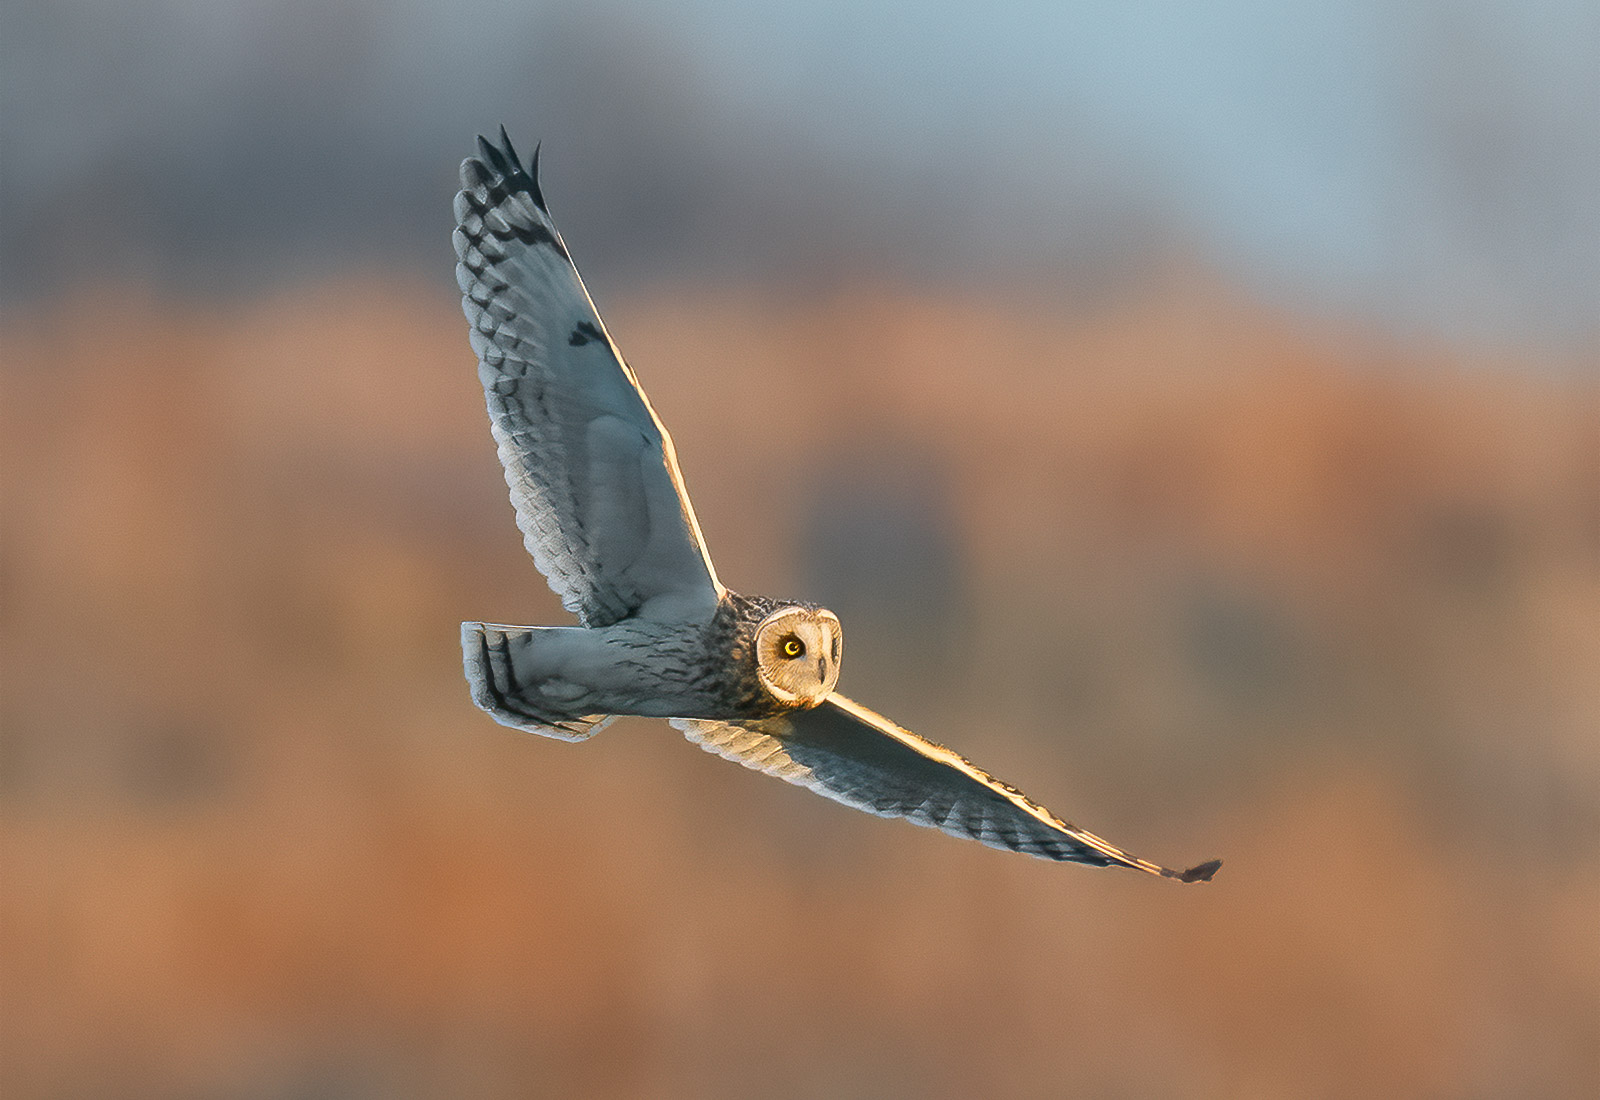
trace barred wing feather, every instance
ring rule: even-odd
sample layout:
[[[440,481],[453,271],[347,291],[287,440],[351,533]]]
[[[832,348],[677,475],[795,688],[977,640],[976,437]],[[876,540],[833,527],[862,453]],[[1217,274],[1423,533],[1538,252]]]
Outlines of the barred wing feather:
[[[531,172],[524,169],[502,128],[500,147],[479,138],[479,154],[461,164],[462,189],[455,198],[457,274],[496,441],[525,545],[552,587],[584,626],[601,627],[635,614],[662,619],[707,618],[722,593],[679,472],[670,437],[604,327],[549,215],[537,179],[537,154]]]
[[[888,719],[835,693],[817,708],[792,711],[771,719],[740,723],[677,719],[671,723],[704,749],[858,809],[883,817],[898,817],[994,847],[1047,859],[1103,866],[1119,865],[1187,882],[1209,880],[1221,863],[1215,860],[1181,872],[1144,861],[1060,819],[1019,792],[986,774],[957,754],[901,728]]]

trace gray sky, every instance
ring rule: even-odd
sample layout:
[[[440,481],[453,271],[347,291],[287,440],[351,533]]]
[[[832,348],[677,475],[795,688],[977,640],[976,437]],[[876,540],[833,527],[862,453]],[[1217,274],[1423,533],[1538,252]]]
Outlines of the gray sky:
[[[619,283],[676,275],[822,281],[860,272],[960,282],[1034,275],[1092,289],[1172,252],[1193,254],[1273,301],[1462,340],[1493,339],[1584,350],[1600,338],[1600,11],[1591,0],[1267,3],[901,3],[888,0],[546,4],[492,0],[323,3],[295,0],[10,0],[0,27],[0,279],[13,302],[80,278],[132,271],[189,288],[236,287],[355,264],[445,265],[449,191],[472,134],[505,122],[523,147],[545,140],[547,192],[591,281]]]

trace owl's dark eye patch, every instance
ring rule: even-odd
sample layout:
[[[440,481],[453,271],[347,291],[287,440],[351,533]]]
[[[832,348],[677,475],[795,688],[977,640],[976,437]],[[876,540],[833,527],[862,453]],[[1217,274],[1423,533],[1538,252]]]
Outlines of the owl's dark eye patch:
[[[779,647],[784,657],[792,659],[802,657],[806,651],[804,643],[796,636],[791,634],[784,638]]]

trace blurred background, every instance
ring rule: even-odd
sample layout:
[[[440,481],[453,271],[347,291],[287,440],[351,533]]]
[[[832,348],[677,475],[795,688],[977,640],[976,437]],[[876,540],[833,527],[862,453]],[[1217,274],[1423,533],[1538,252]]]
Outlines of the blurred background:
[[[1179,4],[620,3],[9,0],[0,15],[0,1085],[9,1097],[1596,1096],[1600,1083],[1600,16],[1587,0]],[[458,161],[503,121],[525,154],[543,140],[545,192],[606,319],[671,430],[721,577],[736,589],[817,599],[839,612],[851,642],[841,690],[969,756],[1083,827],[1168,865],[1225,858],[1209,887],[1034,861],[859,814],[700,753],[663,723],[625,719],[583,747],[515,735],[472,708],[459,670],[458,621],[565,622],[520,544],[490,439],[452,274],[450,203]]]

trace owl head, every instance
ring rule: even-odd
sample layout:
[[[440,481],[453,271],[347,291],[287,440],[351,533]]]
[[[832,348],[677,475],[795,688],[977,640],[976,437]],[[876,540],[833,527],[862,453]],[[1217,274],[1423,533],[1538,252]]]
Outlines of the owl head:
[[[842,654],[842,628],[837,616],[824,609],[785,605],[768,616],[757,627],[754,645],[758,677],[765,690],[783,705],[807,708],[820,704],[834,688],[838,679]]]

